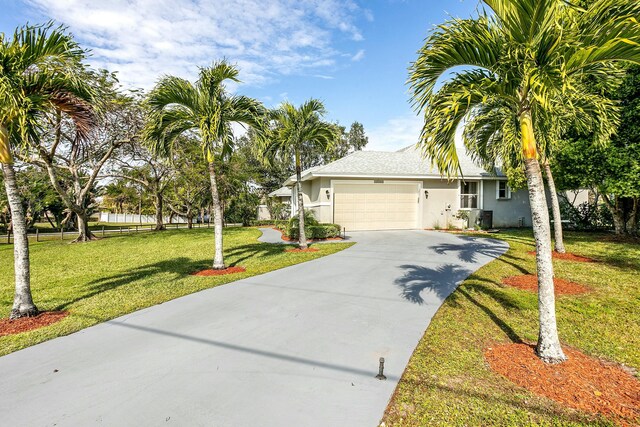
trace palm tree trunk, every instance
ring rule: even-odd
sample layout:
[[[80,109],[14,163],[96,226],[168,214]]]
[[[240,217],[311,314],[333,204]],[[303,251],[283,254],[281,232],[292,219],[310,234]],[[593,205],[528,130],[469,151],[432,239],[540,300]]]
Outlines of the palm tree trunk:
[[[10,315],[10,319],[16,319],[22,317],[29,317],[38,315],[39,311],[33,302],[30,286],[30,267],[29,248],[25,217],[20,197],[14,169],[12,163],[2,163],[2,167],[5,186],[11,213],[14,237],[14,257],[15,279],[15,289],[13,306]]]
[[[559,253],[565,253],[566,251],[563,240],[563,236],[562,221],[559,203],[559,200],[551,170],[548,160],[543,165],[547,179],[547,182],[550,194],[554,224],[554,233],[555,251]]]
[[[302,191],[301,176],[301,166],[299,153],[296,149],[295,157],[296,165],[296,181],[297,193],[298,207],[299,229],[299,247],[304,250],[308,248],[307,241],[305,233],[304,212],[303,195]]]
[[[210,175],[212,200],[214,217],[214,228],[215,250],[213,269],[225,269],[226,267],[224,263],[223,250],[223,226],[222,222],[223,218],[223,213],[219,197],[215,167],[214,162],[209,162],[208,166]]]
[[[538,341],[536,350],[538,355],[545,363],[559,363],[567,359],[563,352],[559,341],[555,311],[554,276],[552,258],[550,224],[541,169],[537,157],[536,144],[530,112],[526,110],[520,116],[525,164],[525,170],[527,181],[532,218],[533,232],[536,245],[536,262],[538,281],[539,331]]]
[[[163,223],[163,194],[159,193],[155,195],[156,201],[155,206],[156,210],[155,219],[156,220],[155,231],[158,231],[165,230],[165,227]]]

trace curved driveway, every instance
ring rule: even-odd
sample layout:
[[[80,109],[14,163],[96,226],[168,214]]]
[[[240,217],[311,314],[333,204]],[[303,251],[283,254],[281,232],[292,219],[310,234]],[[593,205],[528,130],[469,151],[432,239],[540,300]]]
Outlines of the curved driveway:
[[[3,425],[40,426],[73,426],[106,425],[113,426],[180,425],[201,426],[376,426],[411,354],[436,310],[456,286],[474,270],[506,251],[506,242],[424,231],[352,232],[356,245],[337,254],[183,297],[0,358],[0,411]],[[380,356],[385,357],[387,381],[375,380]]]

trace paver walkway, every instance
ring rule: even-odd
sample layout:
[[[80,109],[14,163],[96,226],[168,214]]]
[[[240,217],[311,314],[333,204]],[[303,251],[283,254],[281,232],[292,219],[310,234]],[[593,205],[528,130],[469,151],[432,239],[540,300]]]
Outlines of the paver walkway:
[[[505,242],[426,231],[399,231],[391,232],[351,233],[357,244],[337,254],[193,294],[1,357],[0,362],[0,417],[2,425],[39,426],[147,426],[167,425],[214,426],[376,426],[411,354],[436,310],[457,284],[478,267],[503,253],[508,248]],[[375,380],[380,356],[385,357],[387,381]]]

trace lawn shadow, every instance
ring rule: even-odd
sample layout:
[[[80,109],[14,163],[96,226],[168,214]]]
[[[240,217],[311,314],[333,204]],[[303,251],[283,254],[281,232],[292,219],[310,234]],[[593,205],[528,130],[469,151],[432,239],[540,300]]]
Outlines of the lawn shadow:
[[[171,259],[141,266],[137,268],[110,276],[98,278],[90,282],[83,288],[86,291],[72,300],[60,304],[52,310],[65,310],[74,304],[78,302],[119,287],[163,273],[169,272],[178,275],[187,275],[199,270],[205,268],[203,261],[197,261],[184,257]]]
[[[406,270],[404,275],[395,280],[393,283],[401,289],[401,296],[409,301],[420,305],[425,302],[421,294],[426,290],[431,291],[438,298],[440,302],[447,298],[463,280],[469,276],[472,271],[453,264],[447,264],[434,269],[416,265],[401,265],[400,268]]]
[[[235,266],[250,258],[257,257],[268,257],[282,254],[285,249],[290,248],[290,245],[265,243],[264,243],[252,243],[234,247],[234,248],[226,251],[225,256],[234,260],[229,266]]]
[[[460,287],[457,291],[473,304],[484,312],[507,336],[512,342],[517,343],[523,342],[522,341],[521,337],[516,333],[514,329],[498,316],[488,307],[476,299],[466,290]],[[491,295],[490,292],[486,294]],[[501,303],[500,299],[498,302]]]
[[[461,382],[455,385],[447,384],[446,380],[441,377],[436,380],[423,375],[424,379],[402,377],[399,387],[405,383],[407,387],[417,389],[421,388],[427,390],[438,390],[445,393],[449,393],[457,398],[464,396],[470,399],[476,399],[487,402],[492,402],[507,405],[513,409],[523,410],[544,416],[546,417],[552,415],[568,421],[579,422],[585,422],[585,418],[590,415],[571,410],[567,411],[559,405],[555,403],[547,404],[539,396],[534,400],[528,398],[528,393],[523,395],[520,388],[509,383],[509,389],[505,390],[499,390],[501,395],[488,391],[492,389],[483,384],[473,389],[464,386],[467,382]]]

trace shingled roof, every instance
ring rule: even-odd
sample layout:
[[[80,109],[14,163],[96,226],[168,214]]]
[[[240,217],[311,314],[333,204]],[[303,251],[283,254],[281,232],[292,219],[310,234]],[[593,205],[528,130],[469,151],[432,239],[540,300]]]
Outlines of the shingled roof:
[[[358,151],[325,165],[308,169],[302,172],[302,181],[320,177],[382,177],[441,178],[441,174],[436,167],[431,165],[430,159],[424,159],[420,151],[414,145],[394,152],[372,151]],[[468,178],[476,178],[496,176],[474,163],[472,159],[462,150],[458,149],[458,153],[463,177]],[[291,176],[284,185],[291,185],[295,180],[295,176]],[[501,175],[500,171],[496,171]]]

